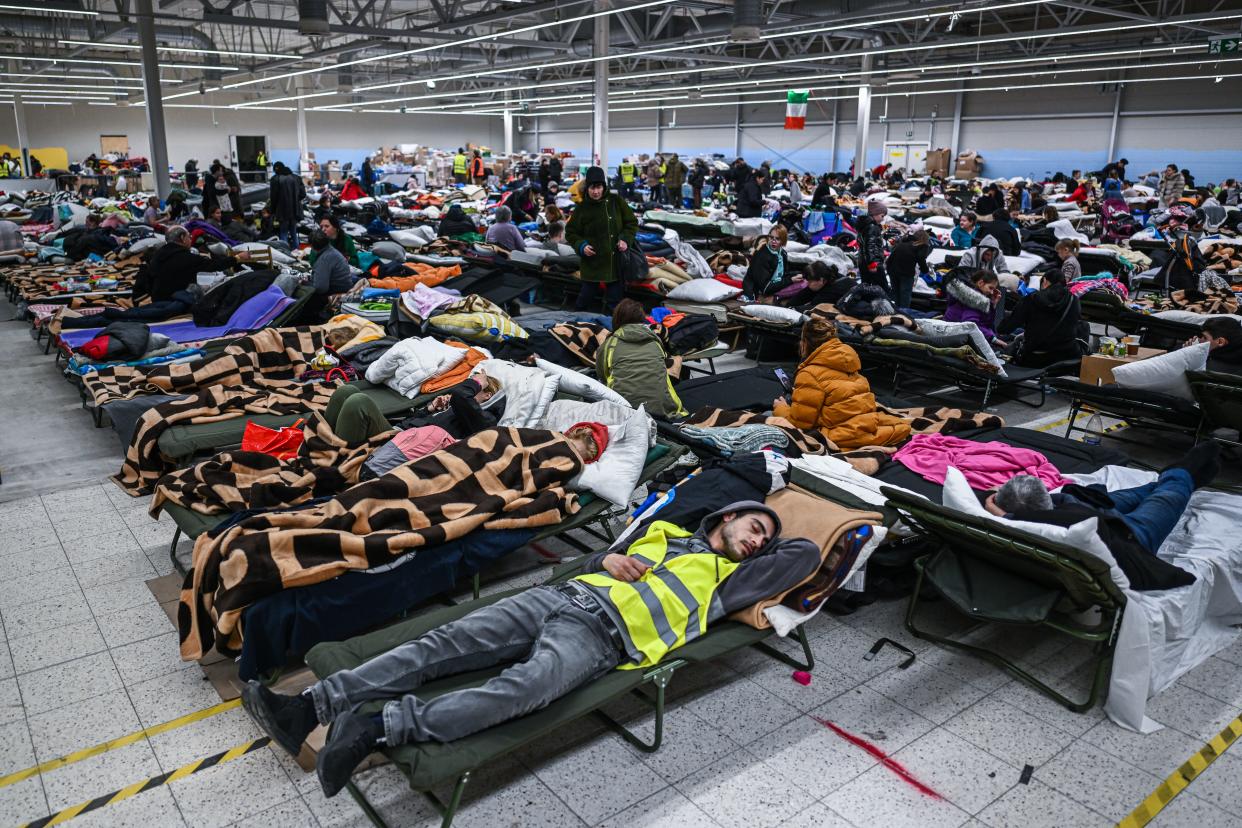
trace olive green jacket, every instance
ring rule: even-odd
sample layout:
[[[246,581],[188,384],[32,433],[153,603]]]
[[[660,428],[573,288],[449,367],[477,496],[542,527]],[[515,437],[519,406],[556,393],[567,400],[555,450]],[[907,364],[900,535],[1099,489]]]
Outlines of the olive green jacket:
[[[598,202],[584,194],[583,202],[575,207],[566,226],[566,240],[581,257],[580,276],[583,281],[610,282],[617,280],[615,262],[617,241],[624,239],[630,247],[636,246],[637,221],[632,210],[622,197],[607,191]],[[594,256],[586,256],[583,251],[589,244],[595,251]]]

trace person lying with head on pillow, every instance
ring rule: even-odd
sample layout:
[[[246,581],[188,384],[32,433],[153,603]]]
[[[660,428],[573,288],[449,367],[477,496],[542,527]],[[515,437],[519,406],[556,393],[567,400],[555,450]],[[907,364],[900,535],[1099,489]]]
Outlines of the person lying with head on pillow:
[[[330,724],[326,745],[317,756],[317,773],[325,794],[331,798],[344,788],[357,766],[377,748],[419,742],[450,742],[545,707],[566,694],[616,669],[648,668],[734,612],[795,587],[820,566],[820,549],[809,540],[780,538],[781,522],[774,511],[758,501],[739,501],[709,514],[694,533],[657,519],[624,553],[599,552],[586,562],[583,574],[566,582],[535,587],[476,610],[352,669],[334,673],[297,695],[277,694],[253,680],[242,689],[243,705],[262,729],[293,756],[317,724]],[[478,686],[452,691],[429,700],[415,693],[426,681],[502,665],[506,669]],[[382,714],[356,713],[363,702],[386,700]]]

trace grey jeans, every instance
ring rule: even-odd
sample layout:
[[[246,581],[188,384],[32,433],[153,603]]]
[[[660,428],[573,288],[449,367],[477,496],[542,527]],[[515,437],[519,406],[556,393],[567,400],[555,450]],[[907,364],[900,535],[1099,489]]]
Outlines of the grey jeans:
[[[424,741],[448,742],[534,711],[616,667],[622,657],[602,619],[573,605],[567,596],[549,587],[534,588],[477,610],[372,659],[352,670],[340,671],[310,687],[321,724],[368,701],[388,699],[382,715],[387,742],[391,745]],[[509,667],[480,686],[452,691],[426,701],[412,693],[427,681],[507,663]]]

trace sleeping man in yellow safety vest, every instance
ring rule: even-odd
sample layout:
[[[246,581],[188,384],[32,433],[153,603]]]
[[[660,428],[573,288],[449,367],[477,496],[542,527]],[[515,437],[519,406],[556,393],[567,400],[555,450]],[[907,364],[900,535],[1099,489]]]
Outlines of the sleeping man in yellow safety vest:
[[[657,663],[669,652],[706,632],[709,624],[798,585],[820,566],[820,549],[808,539],[780,539],[781,523],[775,512],[757,501],[739,501],[708,515],[694,534],[665,521],[655,521],[625,554],[602,552],[587,560],[583,574],[567,582],[533,588],[481,608],[352,669],[335,673],[296,696],[277,695],[252,680],[242,691],[243,706],[274,741],[295,756],[316,724],[331,724],[326,745],[317,757],[317,772],[325,794],[332,797],[344,787],[355,768],[377,747],[424,741],[448,742],[545,707],[570,691],[614,669],[646,668]],[[479,686],[453,691],[425,701],[414,694],[426,681],[503,664],[511,665]],[[379,715],[355,713],[362,702],[389,699]]]

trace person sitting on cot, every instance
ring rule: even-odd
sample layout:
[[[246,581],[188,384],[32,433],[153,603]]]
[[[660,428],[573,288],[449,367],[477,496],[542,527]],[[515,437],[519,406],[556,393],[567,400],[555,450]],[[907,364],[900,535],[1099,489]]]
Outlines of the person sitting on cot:
[[[781,538],[781,521],[773,510],[757,501],[738,501],[708,515],[694,533],[657,519],[625,552],[600,552],[584,563],[584,573],[564,583],[539,586],[485,606],[351,669],[336,672],[297,695],[278,694],[253,681],[242,688],[242,705],[273,740],[294,756],[316,725],[329,724],[327,741],[317,758],[317,774],[326,797],[336,796],[365,757],[379,748],[419,742],[450,742],[538,710],[614,669],[648,668],[728,615],[796,586],[820,566],[820,550],[810,540]],[[506,664],[502,672],[479,685],[424,699],[416,693],[425,682]],[[358,713],[359,705],[369,701],[386,701],[381,714]]]
[[[1082,486],[1071,484],[1052,494],[1038,477],[1018,474],[985,499],[984,508],[992,514],[1010,519],[1068,527],[1091,518],[1098,518],[1097,533],[1136,589],[1163,589],[1191,583],[1195,577],[1183,571],[1170,572],[1167,567],[1152,563],[1166,539],[1178,525],[1194,491],[1211,483],[1220,470],[1220,445],[1210,440],[1194,447],[1181,459],[1162,470],[1157,480],[1132,488],[1108,491],[1101,485]]]
[[[835,265],[830,265],[822,261],[816,260],[809,265],[805,274],[805,281],[797,283],[802,289],[798,292],[781,299],[779,303],[804,312],[820,304],[836,304],[857,284],[857,280],[847,274],[843,276]]]

